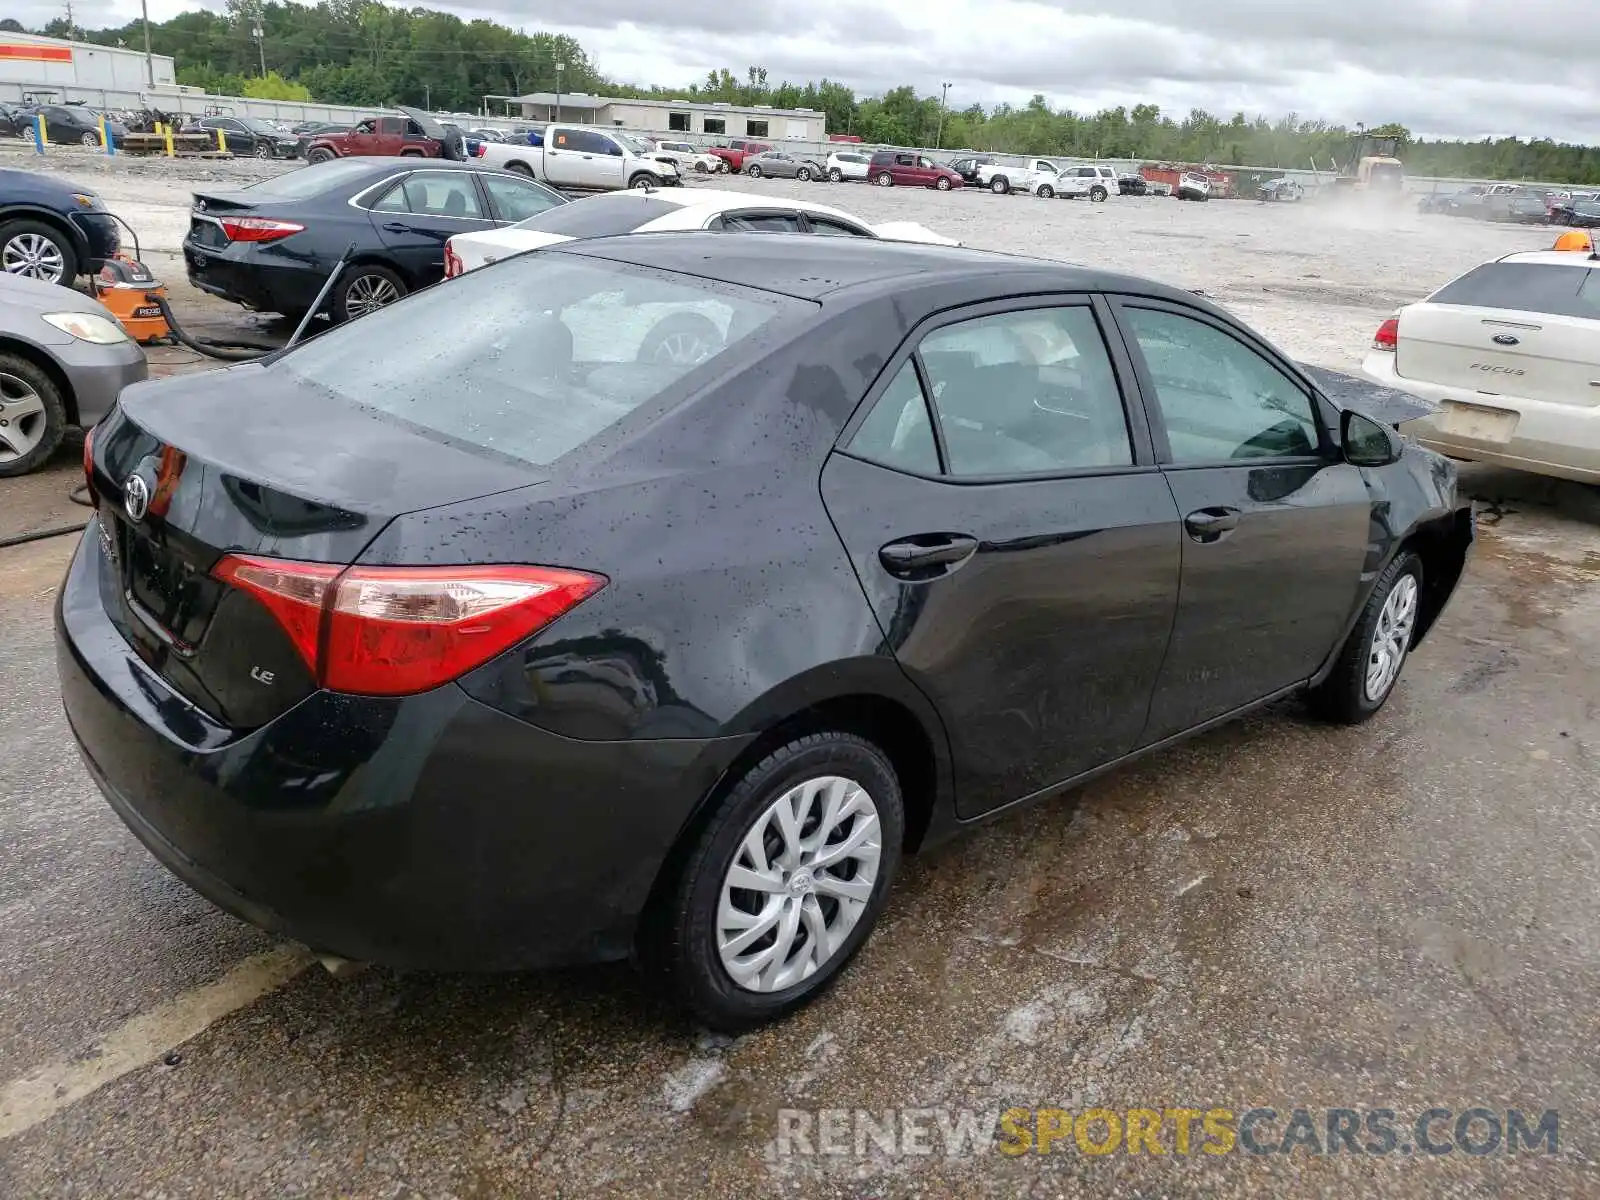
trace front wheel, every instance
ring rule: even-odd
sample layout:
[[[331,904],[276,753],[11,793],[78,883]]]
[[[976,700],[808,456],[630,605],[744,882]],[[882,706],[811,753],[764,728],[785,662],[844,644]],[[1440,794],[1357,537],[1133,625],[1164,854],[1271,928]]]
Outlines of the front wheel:
[[[952,185],[949,178],[941,176],[937,180],[935,186],[938,191],[949,191]]]
[[[730,164],[725,160],[719,160],[716,170],[720,174],[727,174],[731,172]]]
[[[1053,199],[1055,195],[1053,188],[1048,184],[1039,186],[1037,194],[1040,198],[1049,199]]]
[[[314,165],[330,161],[336,157],[333,151],[322,146],[311,150],[307,156],[308,165]]]
[[[842,171],[838,168],[831,168],[828,173],[829,180],[833,183],[841,183],[843,178]]]
[[[904,827],[903,801],[893,766],[878,747],[855,734],[830,730],[799,738],[777,749],[747,770],[720,802],[685,859],[643,949],[663,967],[681,1002],[706,1026],[730,1033],[754,1028],[801,1007],[821,994],[860,949],[881,913],[898,862]]]
[[[1415,637],[1419,617],[1423,577],[1422,561],[1414,553],[1406,552],[1398,556],[1379,577],[1328,678],[1309,693],[1310,705],[1319,715],[1344,725],[1364,722],[1379,710],[1393,691]]]
[[[273,152],[272,147],[269,143],[262,141],[258,141],[253,152],[256,158],[265,160],[273,158]]]
[[[875,178],[875,183],[881,187],[889,187],[893,185],[893,176],[887,171],[879,173]]]
[[[57,385],[47,373],[30,359],[14,354],[0,354],[0,478],[23,475],[43,465],[61,442],[67,422],[64,400]]]
[[[68,238],[53,226],[30,220],[17,220],[0,224],[0,267],[5,273],[71,287],[78,272],[77,256]]]
[[[802,167],[796,170],[796,179],[801,182],[810,182],[812,178],[812,174],[809,168]]]
[[[662,186],[659,178],[648,172],[640,172],[629,179],[629,188],[639,190],[653,190]]]

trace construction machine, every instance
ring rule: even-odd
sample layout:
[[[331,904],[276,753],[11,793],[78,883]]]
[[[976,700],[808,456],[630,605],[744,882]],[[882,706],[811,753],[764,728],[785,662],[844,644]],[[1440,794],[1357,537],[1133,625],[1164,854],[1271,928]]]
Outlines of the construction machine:
[[[1336,175],[1334,186],[1337,191],[1372,192],[1399,196],[1404,192],[1405,178],[1403,165],[1399,157],[1399,139],[1391,136],[1378,136],[1362,132],[1352,138],[1346,162],[1334,164]]]

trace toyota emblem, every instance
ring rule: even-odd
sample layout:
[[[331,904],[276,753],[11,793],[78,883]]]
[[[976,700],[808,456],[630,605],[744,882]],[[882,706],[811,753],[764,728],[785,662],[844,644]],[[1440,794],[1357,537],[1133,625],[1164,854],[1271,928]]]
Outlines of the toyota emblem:
[[[148,509],[150,498],[149,487],[140,476],[135,474],[130,476],[124,483],[124,508],[129,519],[136,523],[143,519]]]

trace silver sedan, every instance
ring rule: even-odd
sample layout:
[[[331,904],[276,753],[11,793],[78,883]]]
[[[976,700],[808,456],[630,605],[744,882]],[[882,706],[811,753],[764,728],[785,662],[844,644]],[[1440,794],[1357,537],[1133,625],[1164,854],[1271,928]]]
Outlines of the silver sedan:
[[[822,180],[828,179],[825,166],[817,160],[807,157],[796,157],[780,150],[771,150],[747,161],[744,168],[745,173],[752,177],[794,178],[801,181]]]
[[[92,426],[111,408],[124,386],[145,379],[149,368],[143,351],[98,301],[57,284],[0,273],[0,478],[25,474],[44,464],[59,445],[68,425]]]

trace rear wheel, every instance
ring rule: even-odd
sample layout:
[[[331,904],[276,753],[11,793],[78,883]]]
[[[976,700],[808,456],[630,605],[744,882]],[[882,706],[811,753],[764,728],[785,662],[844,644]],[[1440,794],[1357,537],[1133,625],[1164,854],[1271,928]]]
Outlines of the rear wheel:
[[[67,423],[65,403],[59,389],[43,369],[30,360],[14,354],[0,354],[0,478],[26,474],[43,465],[61,442]]]
[[[388,268],[368,263],[348,267],[335,287],[330,303],[333,318],[337,323],[353,320],[393,303],[404,297],[408,290],[400,276]]]
[[[0,268],[10,274],[71,286],[78,272],[77,256],[68,238],[55,228],[38,221],[18,220],[0,224]]]
[[[993,194],[1002,195],[1007,194],[1011,191],[1009,180],[1003,176],[994,178],[991,182],[990,189]]]
[[[1309,693],[1310,706],[1322,717],[1344,724],[1356,724],[1366,720],[1378,711],[1393,691],[1414,640],[1419,614],[1423,573],[1420,558],[1407,551],[1396,558],[1379,577],[1328,678]]]
[[[656,920],[647,954],[659,960],[682,1003],[706,1026],[733,1033],[767,1023],[808,1003],[826,989],[861,947],[879,917],[898,862],[904,826],[903,803],[894,769],[880,748],[853,734],[833,730],[802,737],[783,746],[746,771],[720,803],[690,851]]]
[[[400,151],[399,157],[421,158],[425,156],[420,150],[410,149]]]
[[[531,179],[533,178],[533,173],[530,167],[521,162],[511,162],[506,165],[505,169],[509,172]]]

